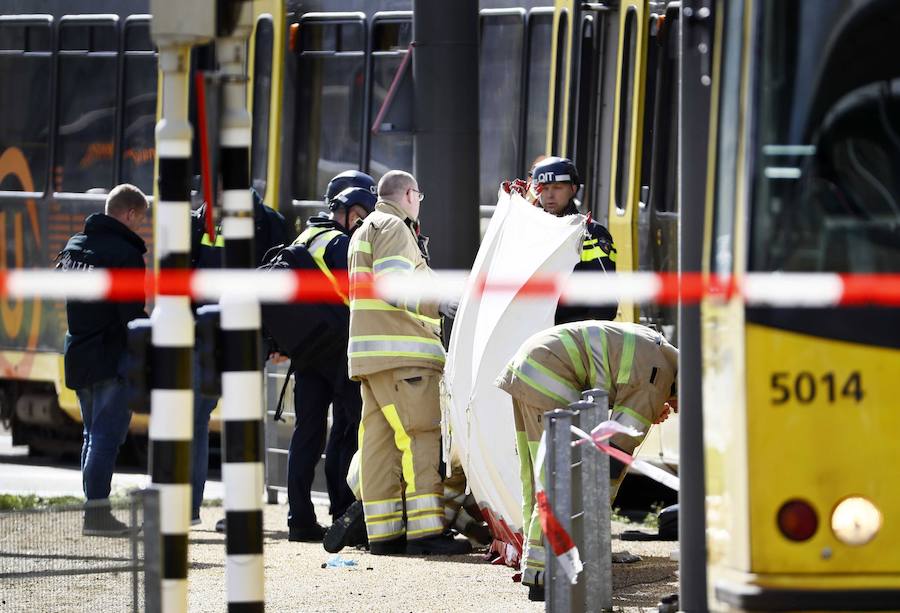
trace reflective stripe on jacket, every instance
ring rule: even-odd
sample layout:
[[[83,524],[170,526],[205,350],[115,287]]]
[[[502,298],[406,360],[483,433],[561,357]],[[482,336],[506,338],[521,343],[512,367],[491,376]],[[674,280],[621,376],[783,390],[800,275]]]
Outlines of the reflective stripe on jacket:
[[[320,270],[330,281],[336,292],[342,299],[345,305],[350,305],[349,299],[341,290],[340,285],[326,262],[326,251],[329,244],[335,239],[344,235],[340,230],[318,227],[307,227],[292,244],[305,246]]]
[[[613,419],[645,433],[661,413],[664,403],[670,396],[677,371],[678,352],[658,332],[638,324],[590,320],[556,326],[532,336],[525,342],[497,380],[496,385],[520,401],[544,410],[562,407],[580,398],[581,392],[593,388],[607,389]],[[613,439],[629,453],[636,445],[634,438],[623,442]]]
[[[375,278],[388,275],[430,271],[418,246],[411,222],[396,203],[381,200],[351,238],[349,248],[350,298],[350,339],[348,349],[350,377],[358,377],[386,370],[404,367],[424,367],[442,371],[445,355],[439,334],[440,326],[437,304],[420,303],[417,298],[400,299],[391,303],[378,299],[357,297],[359,290]]]

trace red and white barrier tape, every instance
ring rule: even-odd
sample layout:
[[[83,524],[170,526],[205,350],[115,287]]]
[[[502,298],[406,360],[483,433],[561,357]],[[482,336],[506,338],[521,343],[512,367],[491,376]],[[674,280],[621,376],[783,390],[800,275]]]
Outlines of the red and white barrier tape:
[[[900,274],[770,273],[749,273],[741,277],[724,278],[693,274],[576,272],[569,275],[534,276],[527,279],[470,280],[468,271],[443,271],[436,275],[386,275],[355,286],[356,298],[378,297],[388,299],[415,297],[424,302],[437,302],[460,297],[471,282],[480,294],[510,294],[522,298],[560,294],[562,303],[583,305],[606,305],[624,301],[661,304],[694,303],[709,297],[724,299],[739,297],[750,306],[806,307],[857,306],[861,305],[900,306]],[[128,270],[65,271],[32,269],[10,269],[0,273],[0,296],[10,298],[76,299],[86,301],[122,301],[137,300],[156,293],[188,295],[197,300],[212,301],[228,294],[266,302],[341,302],[331,281],[318,271],[280,271],[228,270],[165,271],[156,275]],[[337,282],[343,293],[350,291],[347,274],[336,273]]]
[[[535,458],[534,469],[535,496],[537,504],[542,531],[553,553],[570,583],[575,585],[578,575],[583,568],[578,550],[573,540],[557,518],[549,502],[540,477],[546,453],[546,432],[543,432]]]
[[[629,427],[621,425],[614,421],[604,421],[594,428],[589,434],[574,426],[571,427],[571,431],[578,439],[572,445],[578,445],[586,443],[593,445],[595,449],[606,454],[648,477],[676,491],[680,489],[680,481],[678,477],[644,460],[638,459],[627,453],[608,444],[608,439],[615,434],[620,433],[635,437],[640,436],[640,432]]]
[[[577,577],[583,567],[578,550],[571,536],[560,523],[548,499],[539,476],[546,456],[546,432],[541,438],[536,455],[534,467],[535,493],[543,533],[567,578],[574,585],[577,581]],[[639,431],[610,420],[599,423],[589,434],[575,426],[571,426],[570,430],[578,439],[572,442],[573,446],[588,443],[601,452],[605,453],[647,476],[677,491],[679,487],[679,478],[643,460],[635,459],[631,455],[608,444],[608,440],[617,433],[636,437],[642,435]]]

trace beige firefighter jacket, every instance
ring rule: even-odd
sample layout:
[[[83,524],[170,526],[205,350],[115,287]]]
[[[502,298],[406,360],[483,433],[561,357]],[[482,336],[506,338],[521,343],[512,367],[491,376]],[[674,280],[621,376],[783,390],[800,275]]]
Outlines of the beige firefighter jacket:
[[[542,410],[551,410],[579,400],[582,391],[594,388],[602,388],[608,391],[612,418],[645,434],[660,415],[666,400],[670,398],[677,372],[678,351],[656,331],[637,324],[589,320],[556,326],[528,338],[496,381],[496,385],[520,401]],[[638,442],[616,437],[613,441],[630,453]]]
[[[396,203],[380,199],[375,208],[351,238],[349,246],[350,306],[350,336],[348,348],[349,372],[352,379],[387,370],[406,367],[423,367],[441,371],[444,367],[445,354],[440,337],[440,322],[437,304],[420,302],[414,297],[389,303],[379,299],[363,297],[360,291],[366,284],[384,275],[409,274],[430,270],[417,244],[412,222]]]

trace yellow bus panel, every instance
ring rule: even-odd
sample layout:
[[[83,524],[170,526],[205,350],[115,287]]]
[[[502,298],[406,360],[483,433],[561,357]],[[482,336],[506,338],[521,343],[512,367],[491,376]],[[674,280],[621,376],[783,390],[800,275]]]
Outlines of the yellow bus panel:
[[[885,479],[886,472],[895,472],[900,464],[900,446],[885,434],[900,432],[900,413],[896,406],[896,381],[900,373],[900,350],[861,345],[784,331],[760,325],[747,324],[747,424],[751,527],[750,537],[753,572],[761,573],[900,573],[900,492],[895,479]],[[850,546],[837,539],[831,528],[831,515],[838,503],[849,496],[862,496],[877,506],[883,517],[881,529],[868,544]],[[813,506],[818,516],[818,529],[808,541],[794,542],[781,535],[776,518],[779,508],[789,499],[803,499]]]

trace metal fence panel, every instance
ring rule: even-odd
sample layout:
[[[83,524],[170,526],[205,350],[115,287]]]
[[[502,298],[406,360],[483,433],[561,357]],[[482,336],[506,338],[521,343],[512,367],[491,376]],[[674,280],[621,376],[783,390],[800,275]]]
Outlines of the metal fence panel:
[[[157,564],[149,563],[147,555],[158,541],[158,498],[154,493],[134,492],[125,498],[113,501],[108,507],[113,516],[129,528],[129,533],[122,537],[90,536],[83,534],[85,514],[103,508],[94,503],[0,512],[0,611],[70,610],[121,611],[124,607],[136,611],[155,610],[147,599],[150,590],[145,577],[145,570],[159,578],[157,545]]]

